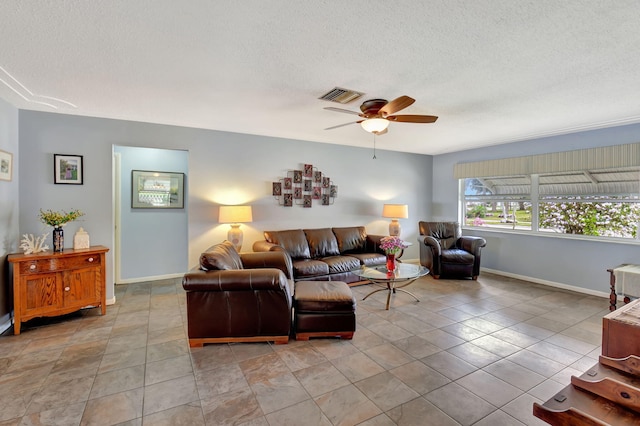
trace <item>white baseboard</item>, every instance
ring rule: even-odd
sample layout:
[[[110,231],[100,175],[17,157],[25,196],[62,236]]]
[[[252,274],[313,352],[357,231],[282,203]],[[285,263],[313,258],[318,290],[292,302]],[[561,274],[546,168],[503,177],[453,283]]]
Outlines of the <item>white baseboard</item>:
[[[0,334],[4,333],[7,330],[12,326],[12,321],[10,320],[0,324]]]
[[[589,295],[600,297],[609,298],[611,292],[606,292],[589,289],[541,279],[497,270],[486,268],[481,268],[481,271],[511,278],[518,279],[548,286],[572,291]],[[618,296],[618,300],[622,300],[622,296]]]
[[[112,305],[114,305],[116,302],[116,297],[114,296],[115,297],[106,300],[106,304],[107,306]]]
[[[121,279],[114,285],[124,284],[141,283],[139,282],[155,281],[183,277],[185,273],[178,273],[176,274],[172,274],[153,276],[135,278],[125,279]]]

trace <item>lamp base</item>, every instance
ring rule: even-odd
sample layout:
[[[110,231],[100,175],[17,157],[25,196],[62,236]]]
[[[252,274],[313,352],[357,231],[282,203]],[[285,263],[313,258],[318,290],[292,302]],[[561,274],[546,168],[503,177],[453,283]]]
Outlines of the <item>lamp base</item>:
[[[234,246],[237,252],[240,252],[242,246],[243,240],[243,233],[241,229],[239,224],[232,224],[230,230],[228,231],[227,238]]]
[[[395,236],[399,237],[401,232],[401,228],[400,224],[397,219],[392,219],[392,220],[389,225],[389,235],[391,236]]]

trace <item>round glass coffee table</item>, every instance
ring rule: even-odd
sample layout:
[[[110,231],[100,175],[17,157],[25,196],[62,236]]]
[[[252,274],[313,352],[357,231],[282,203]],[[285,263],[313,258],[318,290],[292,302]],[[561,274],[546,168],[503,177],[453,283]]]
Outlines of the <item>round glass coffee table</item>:
[[[351,272],[356,275],[374,284],[384,286],[373,291],[365,296],[363,300],[376,293],[383,291],[387,291],[386,310],[389,310],[390,306],[391,295],[399,291],[411,295],[419,302],[419,299],[412,293],[403,289],[419,278],[425,276],[429,273],[429,269],[419,265],[403,263],[397,263],[396,268],[394,272],[388,272],[385,265],[373,267],[364,266]]]

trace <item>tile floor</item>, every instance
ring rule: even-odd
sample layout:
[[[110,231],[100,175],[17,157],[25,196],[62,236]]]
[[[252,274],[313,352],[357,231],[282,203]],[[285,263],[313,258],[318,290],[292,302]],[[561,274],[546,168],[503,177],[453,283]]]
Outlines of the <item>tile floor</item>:
[[[275,346],[268,343],[210,345],[190,350],[186,340],[185,297],[179,280],[116,286],[117,304],[109,306],[104,317],[95,308],[60,319],[26,323],[22,334],[0,336],[0,425],[297,425],[545,425],[531,414],[533,401],[545,401],[568,383],[571,374],[580,374],[597,362],[600,351],[602,317],[608,313],[608,300],[484,273],[477,281],[421,279],[409,287],[422,301],[416,302],[409,296],[398,292],[389,311],[384,311],[385,293],[361,301],[371,286],[353,287],[358,298],[357,329],[353,340],[321,339]]]

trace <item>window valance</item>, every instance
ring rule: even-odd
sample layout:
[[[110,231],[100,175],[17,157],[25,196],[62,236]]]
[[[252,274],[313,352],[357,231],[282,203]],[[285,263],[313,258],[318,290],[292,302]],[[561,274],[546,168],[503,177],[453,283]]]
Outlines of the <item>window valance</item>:
[[[465,163],[459,163],[454,166],[454,179],[470,178],[529,175],[536,174],[556,173],[634,167],[640,166],[640,143],[628,144],[568,151],[526,156]]]

